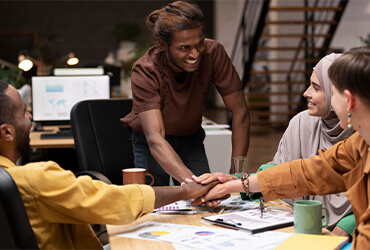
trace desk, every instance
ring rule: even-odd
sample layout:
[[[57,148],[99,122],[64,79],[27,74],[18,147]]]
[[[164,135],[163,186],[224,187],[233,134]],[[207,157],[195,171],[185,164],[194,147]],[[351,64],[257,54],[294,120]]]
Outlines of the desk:
[[[127,238],[120,237],[114,235],[120,233],[125,230],[133,227],[143,223],[147,221],[152,221],[164,223],[184,224],[188,225],[197,226],[205,226],[205,224],[200,223],[202,217],[217,214],[215,213],[198,213],[200,214],[182,215],[158,214],[150,214],[143,217],[137,220],[132,223],[125,225],[107,225],[107,229],[109,237],[110,245],[112,250],[119,249],[159,249],[163,250],[168,249],[175,249],[171,243],[165,242]],[[294,226],[284,228],[278,229],[275,231],[283,232],[294,233]],[[323,228],[323,235],[334,235],[328,230]],[[212,227],[216,227],[221,228],[218,226],[208,225],[206,226]]]
[[[223,172],[227,173],[229,171],[232,147],[231,142],[231,131],[226,129],[224,130],[205,130],[206,136],[204,143],[206,152],[209,162],[211,172]],[[48,153],[45,151],[52,151],[50,149],[64,149],[64,151],[74,148],[74,139],[40,139],[41,133],[54,133],[59,130],[60,127],[69,127],[67,126],[44,126],[43,129],[47,131],[31,131],[30,136],[30,146],[35,149],[39,149],[43,150],[43,160],[53,160],[57,161],[56,157],[47,157]],[[71,163],[63,164],[61,161],[57,162],[67,169],[71,169]],[[73,164],[77,166],[79,164],[75,163]]]
[[[206,152],[209,162],[211,172],[223,172],[227,173],[229,171],[232,147],[231,142],[231,131],[226,129],[224,130],[205,130],[206,136],[204,143]],[[42,128],[45,130],[51,130],[49,131],[31,131],[30,136],[30,147],[38,149],[63,148],[74,148],[74,139],[40,139],[40,135],[43,133],[54,133],[59,130],[59,126],[46,126]]]
[[[74,142],[73,138],[69,139],[40,139],[41,134],[44,133],[54,133],[59,130],[60,126],[46,126],[42,128],[47,131],[31,131],[30,136],[30,146],[33,148],[41,149],[56,148],[73,148],[74,146]]]
[[[46,131],[30,131],[30,147],[36,150],[30,155],[30,159],[26,159],[25,163],[28,163],[30,161],[46,161],[51,160],[57,162],[63,169],[70,170],[75,173],[79,172],[80,170],[78,163],[76,154],[74,148],[74,138],[66,139],[40,139],[41,134],[46,133],[54,133],[60,129],[58,128],[70,128],[70,126],[66,125],[64,126],[45,126],[42,128]]]

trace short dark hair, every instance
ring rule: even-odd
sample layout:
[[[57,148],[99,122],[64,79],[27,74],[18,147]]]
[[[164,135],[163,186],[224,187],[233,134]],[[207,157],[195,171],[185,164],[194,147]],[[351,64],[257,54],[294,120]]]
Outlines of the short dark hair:
[[[154,11],[148,15],[146,23],[147,27],[151,30],[155,38],[160,38],[165,41],[168,45],[171,43],[172,35],[173,31],[179,31],[189,29],[199,28],[203,29],[205,22],[204,16],[198,5],[189,3],[184,1],[175,1],[160,9]]]
[[[334,86],[341,92],[347,89],[356,94],[363,99],[369,103],[370,103],[370,47],[369,46],[365,47],[360,47],[354,48],[345,53],[340,57],[331,65],[329,69],[328,74]]]
[[[15,105],[11,99],[6,93],[9,86],[10,85],[6,82],[2,80],[0,80],[0,125],[5,123],[9,123],[13,124],[13,115],[15,111]]]

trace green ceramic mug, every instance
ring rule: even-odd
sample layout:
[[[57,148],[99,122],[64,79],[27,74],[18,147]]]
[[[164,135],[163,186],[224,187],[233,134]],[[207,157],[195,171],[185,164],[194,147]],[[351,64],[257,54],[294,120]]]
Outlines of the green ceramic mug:
[[[320,201],[310,200],[302,200],[294,202],[294,229],[295,233],[312,234],[321,234],[323,227],[327,226],[329,219],[329,214],[328,210],[324,207]],[[323,211],[325,211],[325,216],[323,219]]]

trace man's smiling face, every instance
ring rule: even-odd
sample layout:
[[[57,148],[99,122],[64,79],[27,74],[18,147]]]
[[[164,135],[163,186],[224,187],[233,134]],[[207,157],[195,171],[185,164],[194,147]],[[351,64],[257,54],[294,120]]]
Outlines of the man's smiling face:
[[[199,67],[202,54],[204,50],[204,36],[201,28],[196,28],[194,29],[190,29],[179,31],[173,32],[170,45],[165,44],[164,49],[166,51],[170,66],[172,70],[178,73],[187,72],[192,72],[196,71]]]

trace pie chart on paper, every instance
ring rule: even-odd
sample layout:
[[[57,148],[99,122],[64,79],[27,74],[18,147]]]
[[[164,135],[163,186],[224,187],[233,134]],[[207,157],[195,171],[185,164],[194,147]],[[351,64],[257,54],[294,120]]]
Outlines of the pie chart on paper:
[[[139,237],[147,239],[155,239],[161,236],[166,235],[171,233],[164,231],[150,231],[148,232],[147,232],[139,234]]]
[[[201,231],[194,233],[199,236],[211,236],[215,234],[214,232],[210,231]]]

